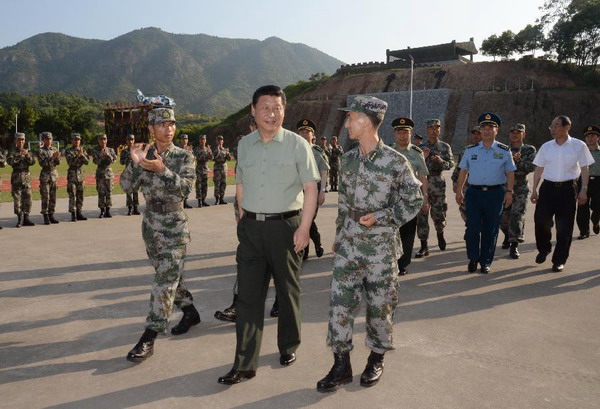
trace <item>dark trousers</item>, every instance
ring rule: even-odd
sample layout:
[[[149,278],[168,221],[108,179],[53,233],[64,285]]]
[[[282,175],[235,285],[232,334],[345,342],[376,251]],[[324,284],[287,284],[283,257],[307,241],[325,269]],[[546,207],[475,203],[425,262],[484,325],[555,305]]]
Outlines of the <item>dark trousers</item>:
[[[300,255],[294,252],[293,235],[300,224],[300,216],[295,216],[284,220],[268,221],[258,221],[244,217],[238,222],[237,231],[239,243],[236,257],[238,273],[238,289],[236,327],[237,346],[233,368],[240,371],[257,370],[264,323],[264,306],[270,278],[273,276],[279,307],[278,332],[278,347],[281,354],[289,354],[295,352],[300,343],[300,328],[301,324],[300,307],[300,283],[299,276],[302,260]]]
[[[503,208],[503,201],[505,192],[504,188],[498,188],[485,191],[470,186],[467,190],[465,199],[467,216],[466,227],[466,237],[467,255],[470,261],[478,262],[483,266],[491,266],[495,252],[496,244]]]
[[[600,220],[600,176],[590,176],[587,192],[587,203],[578,206],[576,219],[580,234],[590,234],[590,209],[591,211],[591,221],[594,226],[599,224]],[[581,183],[579,180],[578,183],[579,191],[581,188]]]
[[[398,260],[398,268],[406,268],[411,262],[411,258],[413,250],[415,236],[416,232],[417,224],[417,217],[415,216],[414,218],[399,228],[401,238],[403,255]]]
[[[568,259],[572,238],[576,208],[577,189],[575,182],[568,182],[556,183],[548,181],[544,181],[541,185],[534,215],[536,246],[539,253],[550,253],[552,249],[551,241],[552,237],[552,227],[556,222],[556,246],[552,258],[552,264],[564,264]]]

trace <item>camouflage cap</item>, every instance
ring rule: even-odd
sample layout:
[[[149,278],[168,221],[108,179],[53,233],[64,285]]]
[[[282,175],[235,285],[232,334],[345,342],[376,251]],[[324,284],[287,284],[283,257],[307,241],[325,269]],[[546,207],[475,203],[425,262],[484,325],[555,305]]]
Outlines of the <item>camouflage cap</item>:
[[[332,141],[334,139],[338,140],[337,139],[339,138],[335,135],[331,136]]]
[[[188,135],[184,133],[183,132],[180,136],[180,139],[189,139]]]
[[[510,129],[510,131],[521,131],[525,132],[526,128],[524,124],[519,123],[515,123],[517,124],[512,125]]]
[[[222,140],[225,138],[221,135],[219,135],[215,138],[218,140]]]
[[[128,134],[127,137],[127,139],[135,139],[135,135],[133,134]]]
[[[441,120],[439,119],[430,119],[426,121],[426,125],[427,127],[434,126],[441,126]]]
[[[394,119],[391,124],[394,130],[399,129],[407,129],[412,130],[414,127],[414,122],[412,119],[403,117],[399,117],[399,118]]]
[[[478,121],[480,125],[480,126],[484,124],[489,124],[493,125],[497,127],[500,127],[502,123],[501,119],[497,114],[490,112],[485,112],[479,116]]]
[[[312,121],[308,119],[303,119],[298,122],[296,126],[298,132],[299,131],[305,129],[309,130],[313,132],[316,132],[316,124]]]
[[[17,139],[26,139],[25,134],[20,132],[16,132],[14,138]]]
[[[387,110],[388,104],[384,101],[375,97],[369,96],[360,95],[355,97],[349,107],[343,108],[339,108],[339,110],[349,112],[357,112],[365,114],[369,116],[375,117],[383,120],[384,117]]]
[[[107,135],[105,134],[100,134],[102,135],[98,135],[97,139],[99,140],[103,139],[107,139]]]
[[[584,137],[588,135],[589,134],[594,134],[594,133],[600,136],[600,127],[595,125],[590,125],[584,128]]]
[[[40,138],[45,139],[45,138],[52,139],[53,137],[52,133],[48,131],[45,131],[39,134]]]
[[[148,111],[148,123],[152,125],[157,124],[164,122],[176,122],[174,111],[172,108],[156,108]]]
[[[419,135],[421,134],[415,133],[413,137],[413,139],[418,139],[422,141],[423,140],[423,136]]]
[[[480,134],[481,130],[479,125],[477,125],[472,128],[471,133],[472,134],[479,132]]]
[[[199,139],[206,139],[206,135],[201,135],[200,134]]]
[[[71,135],[71,139],[79,139],[79,140],[81,139],[81,135],[78,133],[72,133]]]

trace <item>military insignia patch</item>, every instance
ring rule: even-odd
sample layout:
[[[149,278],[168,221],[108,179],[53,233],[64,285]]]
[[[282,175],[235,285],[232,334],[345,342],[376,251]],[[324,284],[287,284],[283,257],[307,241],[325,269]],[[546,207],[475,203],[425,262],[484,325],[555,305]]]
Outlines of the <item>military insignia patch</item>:
[[[401,119],[400,122],[400,124],[404,124],[406,121],[403,119]]]
[[[488,113],[485,117],[486,120],[490,120],[491,119],[491,115],[489,114]]]
[[[308,121],[306,120],[305,120],[301,123],[304,125],[308,125]]]
[[[498,152],[495,152],[493,155],[494,158],[497,159],[501,159],[503,158],[503,154]]]
[[[474,154],[471,156],[471,160],[477,160],[477,156],[478,155]]]

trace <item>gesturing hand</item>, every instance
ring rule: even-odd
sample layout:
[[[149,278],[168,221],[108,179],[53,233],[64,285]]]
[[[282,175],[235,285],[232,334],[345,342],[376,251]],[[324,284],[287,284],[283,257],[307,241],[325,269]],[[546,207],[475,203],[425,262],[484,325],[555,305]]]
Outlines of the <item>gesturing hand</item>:
[[[130,155],[132,159],[132,161],[136,164],[140,164],[141,160],[145,158],[150,147],[149,143],[146,145],[144,150],[144,144],[140,143],[136,143],[131,147],[130,151]]]

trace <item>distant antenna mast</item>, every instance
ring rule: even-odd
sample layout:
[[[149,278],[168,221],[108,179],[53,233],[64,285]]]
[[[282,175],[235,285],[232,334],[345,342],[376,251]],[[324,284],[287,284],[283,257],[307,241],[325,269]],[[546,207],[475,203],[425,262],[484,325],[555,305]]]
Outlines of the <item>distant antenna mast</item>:
[[[411,62],[410,69],[411,67],[410,76],[410,93],[409,112],[409,118],[413,119],[412,118],[413,97],[413,77],[414,59],[413,57],[410,53],[409,55]]]

